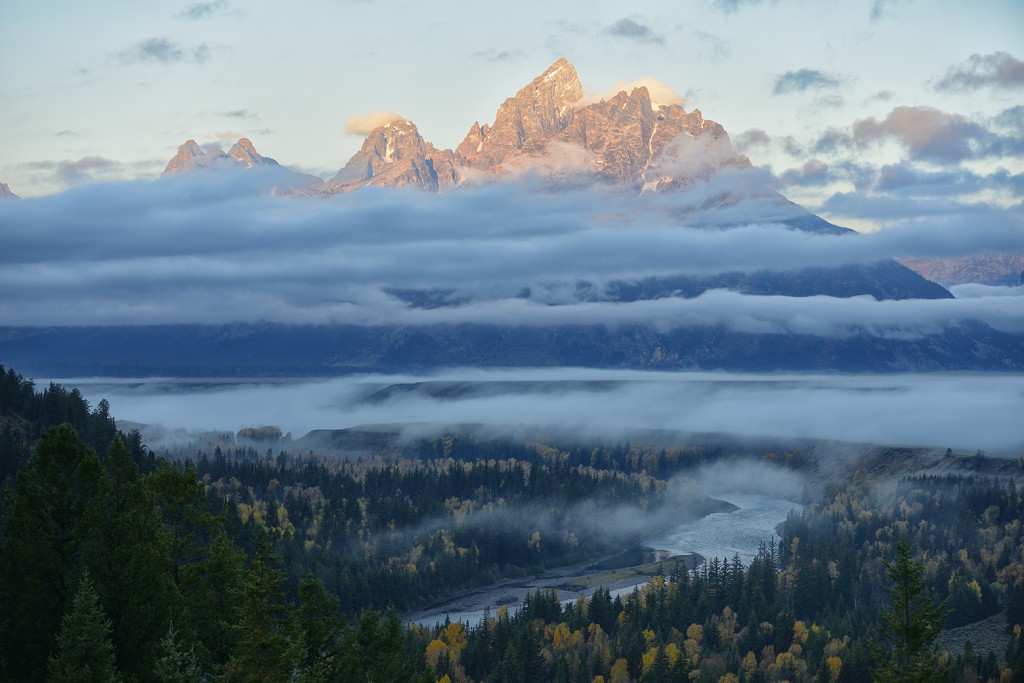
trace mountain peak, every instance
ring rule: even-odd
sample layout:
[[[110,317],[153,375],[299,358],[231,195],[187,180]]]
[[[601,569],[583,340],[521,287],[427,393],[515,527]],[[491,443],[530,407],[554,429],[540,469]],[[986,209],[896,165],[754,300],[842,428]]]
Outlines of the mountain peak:
[[[20,197],[12,192],[9,187],[7,183],[0,183],[0,200],[11,199],[20,199]]]
[[[229,149],[228,156],[245,166],[252,168],[259,166],[278,165],[275,160],[263,156],[258,153],[250,140],[242,137]]]

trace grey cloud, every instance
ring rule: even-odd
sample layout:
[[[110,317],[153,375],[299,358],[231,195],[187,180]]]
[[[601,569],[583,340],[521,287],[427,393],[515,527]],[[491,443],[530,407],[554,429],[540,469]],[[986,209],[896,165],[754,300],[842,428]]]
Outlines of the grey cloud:
[[[991,132],[979,123],[959,114],[951,114],[932,107],[917,107],[901,106],[894,109],[881,122],[873,117],[855,122],[852,131],[852,139],[859,144],[865,144],[884,139],[896,139],[910,154],[911,158],[945,164],[957,164],[967,159],[1017,154],[1024,150],[1024,139],[1000,136]]]
[[[233,110],[223,112],[223,116],[230,118],[245,120],[259,120],[259,116],[255,113],[245,108]]]
[[[664,275],[763,270],[765,262],[780,270],[872,262],[896,256],[924,258],[1024,250],[1024,220],[1018,212],[902,199],[868,205],[860,194],[833,197],[825,204],[836,213],[855,216],[876,211],[904,225],[869,235],[815,235],[778,224],[799,211],[764,190],[771,179],[759,170],[735,171],[668,195],[611,195],[599,189],[551,194],[527,183],[509,183],[436,196],[395,190],[361,191],[324,201],[287,200],[263,194],[282,180],[273,172],[210,173],[166,178],[160,181],[98,185],[0,207],[5,243],[0,259],[0,309],[7,324],[89,324],[215,322],[261,319],[293,323],[419,324],[488,323],[516,325],[654,324],[669,328],[718,323],[749,331],[835,335],[852,334],[862,324],[880,334],[910,334],[941,328],[945,321],[980,319],[1004,330],[1009,314],[992,302],[904,303],[819,298],[747,297],[725,291],[690,300],[674,299],[627,303],[599,302],[577,288],[585,280],[599,293],[608,283]],[[411,308],[391,293],[400,289],[447,290],[465,305],[430,310]],[[713,209],[700,208],[727,189],[736,197],[746,181],[752,197]],[[92,159],[77,166],[107,168],[110,160]]]
[[[898,0],[875,0],[870,11],[870,19],[872,22],[877,21],[883,17],[887,13],[887,9],[893,5],[897,4]]]
[[[494,62],[501,62],[517,60],[527,56],[523,50],[517,48],[513,49],[497,50],[493,48],[485,51],[480,51],[473,53],[473,57],[483,59]]]
[[[209,60],[211,56],[211,49],[205,42],[192,46],[185,46],[165,38],[150,38],[139,41],[129,48],[118,53],[116,57],[123,64],[151,63],[172,64],[190,62],[202,64]]]
[[[662,44],[665,42],[663,37],[656,33],[647,26],[639,23],[629,18],[621,18],[608,26],[605,30],[608,34],[622,38],[644,43],[651,43]]]
[[[762,129],[750,129],[732,137],[733,143],[738,151],[744,153],[753,148],[763,148],[768,146],[771,142],[771,138],[767,132]]]
[[[812,146],[812,150],[816,153],[833,153],[853,145],[853,139],[849,134],[838,130],[832,129],[827,131],[816,140]]]
[[[74,160],[48,160],[24,163],[19,166],[25,170],[58,185],[79,185],[97,181],[105,177],[114,178],[123,170],[123,165],[116,161],[99,156],[87,156]]]
[[[765,1],[763,0],[712,0],[714,6],[725,13],[733,13],[738,11],[745,6],[753,6],[761,4]]]
[[[184,9],[178,16],[181,18],[191,20],[200,20],[208,18],[218,14],[226,14],[230,6],[229,0],[212,0],[207,2],[201,2],[193,4]]]
[[[838,87],[843,81],[839,76],[812,69],[800,69],[796,71],[789,71],[777,78],[773,87],[773,94],[778,95],[794,92],[832,88]]]
[[[845,105],[845,98],[837,94],[831,94],[818,97],[814,100],[813,105],[820,108],[838,108]]]
[[[1024,87],[1024,61],[1018,59],[1006,52],[1000,51],[988,55],[972,54],[967,60],[950,68],[945,75],[934,86],[939,90],[973,90],[988,86],[1009,89]]]

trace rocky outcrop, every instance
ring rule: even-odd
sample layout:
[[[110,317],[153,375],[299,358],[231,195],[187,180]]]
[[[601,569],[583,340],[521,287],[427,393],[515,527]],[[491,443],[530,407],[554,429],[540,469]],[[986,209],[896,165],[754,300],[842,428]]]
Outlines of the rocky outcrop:
[[[20,197],[11,191],[7,183],[0,183],[0,200],[12,199],[20,199]]]

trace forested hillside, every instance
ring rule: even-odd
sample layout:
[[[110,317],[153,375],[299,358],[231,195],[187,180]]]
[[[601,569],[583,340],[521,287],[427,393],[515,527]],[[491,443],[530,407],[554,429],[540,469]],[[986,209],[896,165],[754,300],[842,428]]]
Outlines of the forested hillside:
[[[702,515],[715,504],[674,475],[710,455],[707,451],[639,447],[558,449],[536,443],[480,443],[452,438],[427,439],[405,457],[343,461],[222,443],[186,461],[168,459],[144,447],[137,433],[120,435],[105,403],[92,409],[76,391],[50,385],[42,393],[12,370],[3,370],[0,395],[5,492],[0,545],[0,677],[6,680],[71,680],[70,673],[88,670],[101,680],[502,681],[861,681],[884,674],[900,647],[883,625],[899,595],[901,565],[918,582],[919,596],[948,628],[1006,614],[1008,647],[959,655],[917,653],[938,681],[1024,680],[1024,484],[973,477],[913,477],[886,483],[862,478],[828,490],[780,526],[781,542],[766,541],[749,567],[736,558],[714,558],[692,571],[683,567],[617,598],[605,589],[564,606],[553,593],[537,592],[513,613],[502,609],[478,623],[404,627],[397,612],[464,587],[614,552],[636,534],[639,523],[653,529],[682,514]]]

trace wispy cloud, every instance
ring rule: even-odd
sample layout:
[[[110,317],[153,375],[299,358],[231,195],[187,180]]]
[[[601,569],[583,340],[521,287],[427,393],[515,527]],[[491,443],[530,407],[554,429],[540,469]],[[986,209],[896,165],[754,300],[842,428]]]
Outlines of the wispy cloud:
[[[773,94],[780,95],[795,92],[801,92],[809,90],[817,90],[837,87],[842,83],[842,79],[836,75],[812,69],[800,69],[795,71],[789,71],[777,78],[773,87]]]
[[[518,60],[523,58],[527,55],[523,50],[518,48],[499,50],[493,48],[482,51],[474,52],[472,56],[476,58],[494,62],[502,62]]]
[[[753,6],[761,4],[766,0],[713,0],[713,5],[720,10],[726,13],[734,13],[746,6]]]
[[[618,20],[606,27],[605,32],[613,36],[641,43],[656,44],[664,44],[665,39],[646,25],[638,22],[630,18],[626,17]]]
[[[190,5],[178,15],[181,18],[192,20],[201,20],[227,11],[229,4],[228,0],[214,0],[207,2],[201,2]]]
[[[730,51],[729,44],[724,40],[710,33],[703,31],[691,31],[691,37],[698,46],[698,54],[701,58],[711,62],[721,62],[728,58]]]
[[[1024,62],[1008,53],[1001,51],[986,55],[973,54],[965,61],[949,68],[946,74],[935,84],[936,90],[974,90],[985,87],[1008,89],[1024,88]]]
[[[211,57],[212,51],[209,45],[205,42],[190,46],[183,45],[165,38],[149,38],[139,41],[129,48],[117,53],[116,58],[123,64],[127,65],[143,63],[157,63],[167,65],[182,63],[187,63],[205,64]]]

